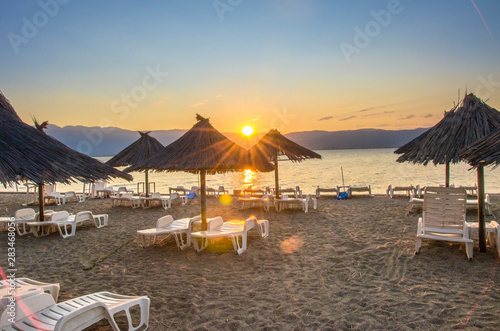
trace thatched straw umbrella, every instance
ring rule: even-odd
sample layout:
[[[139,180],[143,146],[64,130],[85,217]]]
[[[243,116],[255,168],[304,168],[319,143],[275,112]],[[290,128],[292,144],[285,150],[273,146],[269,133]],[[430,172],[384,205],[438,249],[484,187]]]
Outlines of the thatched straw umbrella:
[[[111,167],[99,161],[72,149],[57,140],[30,126],[21,120],[8,100],[0,93],[0,182],[6,187],[22,179],[32,181],[38,184],[62,182],[67,184],[78,180],[84,182],[120,177],[127,180],[132,180],[132,176]],[[43,188],[39,193],[40,216],[43,221],[44,204]]]
[[[272,171],[274,168],[266,159],[257,157],[251,158],[248,151],[239,146],[227,138],[218,131],[209,123],[209,119],[197,115],[197,123],[181,137],[157,153],[146,160],[140,165],[127,168],[125,171],[144,170],[166,171],[170,172],[177,171],[183,171],[200,174],[201,193],[201,207],[202,227],[203,231],[207,229],[206,207],[206,174],[221,173],[244,170],[249,168],[253,170],[262,171]]]
[[[500,127],[498,130],[472,144],[461,151],[460,156],[468,161],[473,167],[477,168],[478,194],[478,217],[479,233],[480,247],[481,251],[486,251],[486,239],[484,209],[484,198],[485,194],[484,175],[484,167],[490,165],[494,165],[493,168],[496,168],[500,163]]]
[[[275,197],[279,198],[279,187],[278,162],[281,155],[294,162],[300,162],[307,159],[316,158],[321,159],[322,156],[298,144],[283,136],[278,130],[272,129],[257,142],[254,146],[250,148],[250,154],[255,157],[262,155],[274,163],[275,171]]]
[[[434,165],[441,164],[446,164],[446,175],[445,184],[449,187],[449,167],[450,163],[454,164],[463,160],[459,154],[462,149],[494,131],[500,124],[500,112],[484,103],[472,93],[465,96],[461,103],[446,113],[441,121],[424,133],[395,151],[396,154],[402,154],[397,160],[397,162],[408,162],[426,165],[432,161]]]
[[[139,132],[141,137],[133,143],[124,149],[105,163],[113,167],[132,166],[139,164],[165,147],[156,139],[148,135],[151,132]],[[148,170],[145,170],[145,192],[146,196],[149,196],[149,191]]]

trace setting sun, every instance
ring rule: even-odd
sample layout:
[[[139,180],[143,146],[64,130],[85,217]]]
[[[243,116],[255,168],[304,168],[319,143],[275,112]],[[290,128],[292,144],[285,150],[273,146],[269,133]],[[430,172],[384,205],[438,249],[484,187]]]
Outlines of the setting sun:
[[[254,130],[252,126],[246,125],[248,126],[244,126],[241,131],[243,135],[247,136],[251,136],[254,132]]]

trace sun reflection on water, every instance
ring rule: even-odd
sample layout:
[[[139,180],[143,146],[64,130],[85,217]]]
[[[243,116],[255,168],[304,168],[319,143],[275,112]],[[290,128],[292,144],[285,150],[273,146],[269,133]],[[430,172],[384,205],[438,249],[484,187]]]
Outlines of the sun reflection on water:
[[[255,186],[255,182],[257,175],[258,174],[250,169],[245,169],[242,174],[243,174],[243,176],[242,185],[244,189],[250,189],[254,187]]]

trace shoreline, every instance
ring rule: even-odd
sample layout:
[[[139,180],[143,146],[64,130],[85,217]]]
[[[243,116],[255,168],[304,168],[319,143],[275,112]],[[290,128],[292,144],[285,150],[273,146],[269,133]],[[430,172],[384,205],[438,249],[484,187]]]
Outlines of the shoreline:
[[[258,208],[239,211],[235,198],[227,207],[214,198],[207,198],[208,217],[221,216],[225,220],[246,218],[253,215],[270,221],[270,236],[262,239],[253,231],[249,232],[247,252],[236,256],[229,240],[219,240],[200,253],[191,248],[180,251],[171,237],[147,248],[140,248],[135,231],[153,227],[159,217],[170,214],[176,219],[199,215],[199,198],[185,205],[177,204],[167,211],[161,208],[135,209],[128,207],[111,207],[110,199],[89,199],[83,203],[73,202],[61,206],[47,205],[46,209],[65,210],[73,213],[84,210],[109,214],[109,226],[98,229],[89,223],[77,228],[76,236],[65,239],[56,234],[40,238],[29,235],[16,237],[18,277],[28,277],[46,282],[57,282],[61,284],[60,301],[99,291],[108,291],[128,295],[147,295],[151,300],[149,330],[177,329],[198,330],[225,329],[288,329],[295,328],[307,330],[328,329],[448,329],[460,327],[494,330],[500,328],[500,297],[496,284],[500,283],[499,257],[494,249],[488,245],[486,253],[479,253],[477,241],[474,246],[474,260],[468,262],[464,245],[425,240],[418,255],[414,254],[418,212],[408,213],[408,198],[390,198],[378,195],[367,199],[360,195],[348,200],[320,197],[317,209],[304,213],[298,210],[264,212]],[[21,208],[22,195],[0,194],[0,216],[12,216],[15,210]],[[500,195],[492,195],[494,215],[500,210]],[[6,247],[7,232],[0,232],[1,247]],[[467,212],[468,221],[477,219],[477,212]],[[6,256],[0,256],[1,265],[6,265]],[[495,216],[487,216],[486,221],[497,220]]]

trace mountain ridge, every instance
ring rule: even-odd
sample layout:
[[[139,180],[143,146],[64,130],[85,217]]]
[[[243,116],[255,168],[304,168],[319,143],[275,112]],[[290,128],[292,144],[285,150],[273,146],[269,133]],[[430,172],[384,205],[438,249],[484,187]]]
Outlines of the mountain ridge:
[[[293,132],[285,134],[286,137],[301,145],[314,150],[341,149],[386,148],[398,148],[427,130],[427,127],[408,130],[394,130],[368,129],[333,131],[320,130]],[[137,131],[114,127],[100,128],[102,127],[69,126],[60,127],[50,123],[46,133],[70,147],[78,151],[91,156],[113,156],[135,141],[140,137]],[[150,134],[164,145],[168,145],[183,135],[188,130],[176,129],[169,130],[152,130]],[[256,133],[252,138],[247,138],[238,133],[222,133],[230,139],[248,149],[262,137],[265,133]]]

